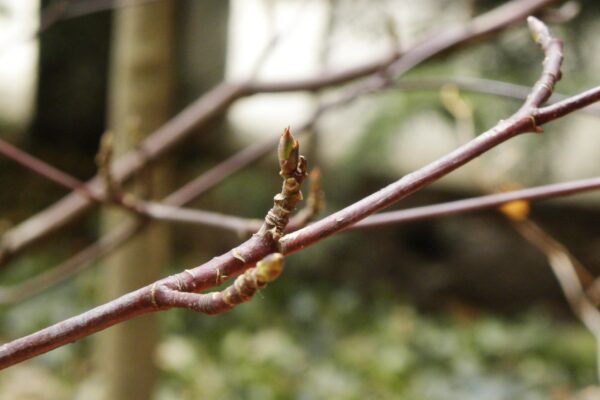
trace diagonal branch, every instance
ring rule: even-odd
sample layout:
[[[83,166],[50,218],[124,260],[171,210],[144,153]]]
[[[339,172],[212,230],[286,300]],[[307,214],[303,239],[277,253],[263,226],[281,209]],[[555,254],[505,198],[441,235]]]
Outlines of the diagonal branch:
[[[381,75],[398,77],[421,63],[435,56],[490,34],[526,18],[530,14],[544,6],[551,5],[552,1],[512,1],[473,20],[461,27],[438,33],[419,43],[401,55],[396,54],[383,62],[378,62],[334,75],[322,74],[318,77],[294,82],[250,83],[245,87],[249,94],[284,92],[298,90],[320,90],[327,86],[340,84],[350,80],[375,74],[372,78],[347,90],[340,98],[320,106],[297,131],[301,132],[309,129],[325,111],[344,105],[360,96],[383,88],[392,83],[389,79],[382,80]],[[170,196],[178,205],[183,204],[209,190],[230,176],[270,153],[277,144],[277,137],[272,137],[246,147],[206,172]]]
[[[597,351],[597,373],[600,380],[600,312],[592,302],[588,296],[580,281],[577,271],[577,266],[580,265],[562,244],[557,241],[536,224],[530,220],[527,219],[514,224],[517,231],[528,241],[541,252],[545,254],[562,290],[573,312],[593,335],[596,341]]]
[[[536,118],[537,106],[535,107],[523,107],[508,119],[442,158],[408,175],[377,192],[334,214],[296,232],[283,236],[278,242],[269,234],[256,235],[232,250],[197,267],[163,279],[96,308],[30,335],[6,344],[0,347],[0,368],[4,368],[71,342],[115,324],[138,315],[163,309],[167,306],[158,304],[156,294],[158,287],[184,292],[197,292],[219,284],[224,278],[241,274],[269,254],[279,252],[286,255],[306,247],[345,229],[371,214],[394,203],[453,171],[484,152],[513,137],[527,132],[538,131],[536,127],[559,116],[548,115],[546,120]],[[539,81],[549,82],[549,90],[553,89],[554,80],[546,80],[548,76],[558,77],[558,71],[551,71],[552,66],[559,66],[560,62],[553,61],[545,63],[543,74]],[[565,114],[592,103],[599,88],[574,103],[568,103],[571,108],[563,110]],[[540,85],[534,85],[532,98],[540,99]],[[545,48],[548,58],[561,57],[560,53]],[[298,159],[296,169],[303,164]],[[536,22],[531,27],[536,32]],[[281,165],[284,172],[288,169]]]
[[[81,193],[92,201],[101,204],[119,206],[144,218],[164,221],[190,223],[219,227],[239,232],[255,231],[256,221],[203,210],[191,210],[151,201],[144,201],[123,192],[112,176],[110,165],[110,156],[107,141],[109,137],[105,135],[98,158],[99,162],[99,174],[103,179],[108,190],[101,194],[91,192],[84,182],[69,174],[19,149],[0,138],[0,153],[41,176],[61,186]],[[127,230],[133,234],[139,230]],[[260,227],[260,220],[257,226]]]
[[[371,228],[394,224],[417,221],[481,210],[499,207],[510,202],[525,200],[529,201],[542,200],[600,189],[600,177],[529,188],[515,191],[488,195],[438,204],[376,214],[368,217],[354,225],[349,229]]]
[[[488,209],[493,209],[514,201],[534,201],[572,195],[600,189],[600,178],[591,178],[563,183],[540,186],[504,193],[500,193],[432,205],[381,213],[369,216],[349,228],[350,230],[363,229],[406,223]],[[8,287],[0,287],[0,304],[14,304],[38,294],[64,281],[116,248],[134,235],[140,225],[135,223],[120,227],[70,258],[55,268],[16,285]],[[307,203],[307,208],[299,212],[289,223],[287,229],[293,231],[304,225],[319,209],[319,191],[311,190]],[[222,222],[231,217],[241,229],[246,223],[245,232],[251,233],[259,230],[262,222],[223,215],[214,226],[225,228]],[[186,221],[195,219],[198,213],[205,224],[207,216],[202,216],[203,211],[175,209],[180,213],[184,213]],[[317,204],[310,206],[312,196]],[[593,293],[600,292],[600,288]]]
[[[370,215],[398,201],[433,182],[501,143],[520,134],[533,131],[540,132],[539,123],[535,115],[538,111],[537,106],[549,97],[560,74],[560,67],[562,60],[562,46],[558,40],[550,37],[544,23],[530,16],[528,22],[534,37],[545,53],[542,75],[533,87],[532,91],[525,103],[518,111],[506,120],[500,122],[494,127],[449,154],[410,174],[384,188],[332,215],[282,238],[280,242],[280,251],[285,254],[299,250],[305,246],[316,242],[347,228]]]
[[[506,82],[487,79],[471,78],[429,78],[402,80],[397,82],[390,88],[402,91],[417,91],[430,90],[437,91],[448,85],[456,86],[462,91],[485,94],[509,98],[519,100],[526,100],[531,90],[531,88],[524,85],[520,85]],[[594,116],[600,116],[600,107],[595,104],[579,110],[583,113]],[[569,96],[555,92],[548,101],[552,104],[569,98]]]
[[[235,84],[221,83],[189,106],[143,141],[138,149],[125,154],[115,162],[113,173],[117,182],[125,181],[148,164],[164,155],[193,133],[204,127],[215,117],[222,114],[232,103],[243,97],[259,93],[307,90],[316,90],[344,83],[375,74],[382,70],[391,66],[393,75],[406,70],[435,55],[502,29],[523,19],[527,16],[556,1],[557,0],[513,0],[481,16],[459,28],[451,29],[447,32],[442,32],[418,44],[405,55],[394,52],[379,59],[367,62],[360,66],[329,74],[319,74],[316,78],[297,81],[257,84],[247,82]],[[95,203],[78,192],[73,192],[48,208],[24,221],[7,231],[0,240],[0,264],[7,262],[11,258],[77,219],[93,207]],[[230,173],[239,169],[268,152],[276,144],[271,140],[268,145],[255,146],[241,158],[225,164],[226,168],[211,171],[211,178],[199,185],[203,191],[225,178]],[[97,177],[87,182],[88,190],[95,193],[103,193],[105,189],[100,179]]]

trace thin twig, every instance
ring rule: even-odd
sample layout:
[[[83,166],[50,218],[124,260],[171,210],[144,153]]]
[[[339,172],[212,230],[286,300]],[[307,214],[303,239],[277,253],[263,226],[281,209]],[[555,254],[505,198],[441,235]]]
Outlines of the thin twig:
[[[535,201],[573,195],[600,189],[600,178],[587,179],[536,187],[505,193],[500,193],[432,205],[376,214],[368,217],[349,228],[350,230],[363,229],[406,223],[488,209],[493,209],[514,201]],[[22,301],[53,287],[76,274],[104,255],[118,247],[135,234],[136,230],[126,226],[112,231],[95,243],[86,248],[54,269],[14,286],[0,288],[0,304],[10,304]],[[223,215],[218,215],[213,227],[235,230],[244,235],[256,232],[260,227],[263,221]],[[157,204],[164,210],[151,212],[158,214],[164,212],[167,220],[178,219],[178,214],[183,213],[181,221],[186,222],[198,219],[198,223],[207,224],[214,218],[213,212],[203,216],[204,211],[174,208],[171,212],[167,205]],[[293,232],[311,221],[301,210],[290,222],[287,230]],[[600,298],[600,283],[590,288],[590,293],[595,293],[593,299]],[[312,194],[308,195],[306,212],[313,207],[311,214],[318,213],[318,207],[310,205]],[[95,248],[107,248],[108,250],[100,252]],[[154,218],[161,218],[155,214]]]
[[[434,35],[415,46],[402,55],[395,54],[383,62],[378,62],[339,73],[331,77],[326,72],[317,78],[292,82],[262,83],[249,83],[245,89],[250,93],[275,93],[296,90],[319,90],[326,86],[340,84],[359,77],[377,74],[378,78],[373,78],[367,82],[349,89],[337,99],[320,105],[314,112],[296,131],[301,132],[309,129],[324,112],[346,104],[365,94],[386,88],[392,81],[386,79],[382,81],[379,72],[389,69],[384,75],[397,77],[430,58],[511,24],[525,18],[528,14],[552,2],[508,2],[499,9],[487,13],[468,23],[462,28],[451,29],[452,35],[446,37],[446,32]],[[188,202],[209,190],[230,176],[270,153],[277,144],[277,138],[273,136],[245,148],[209,170],[172,195],[178,205]],[[401,68],[395,67],[394,61],[403,59],[409,57],[409,62],[401,64]],[[491,23],[487,28],[482,22]]]
[[[574,258],[565,248],[562,244],[557,241],[535,223],[530,220],[515,222],[514,226],[520,234],[539,250],[546,255],[549,263],[571,308],[575,314],[583,323],[595,338],[596,342],[598,377],[600,381],[600,312],[587,296],[577,274]]]
[[[315,223],[286,236],[280,240],[280,252],[286,254],[299,250],[309,244],[315,243],[335,233],[345,229],[379,210],[388,206],[428,185],[492,148],[509,139],[525,132],[541,132],[540,123],[537,118],[538,106],[549,97],[557,80],[560,76],[560,67],[562,60],[562,45],[560,41],[551,37],[542,22],[530,16],[528,22],[535,39],[543,50],[545,55],[541,77],[533,87],[530,95],[523,106],[513,115],[454,151],[361,200]],[[578,108],[588,105],[581,102]]]
[[[93,201],[99,201],[98,195],[90,190],[82,181],[35,157],[21,150],[0,138],[0,154],[14,161],[22,166],[55,183],[61,186],[74,191]]]
[[[183,209],[169,204],[173,200],[165,199],[166,204],[149,201],[143,201],[133,197],[127,193],[123,193],[121,188],[112,176],[110,165],[111,158],[110,135],[104,135],[98,157],[99,174],[103,179],[107,190],[101,195],[91,192],[85,183],[63,171],[19,149],[0,139],[0,153],[28,169],[65,188],[78,191],[97,203],[109,205],[113,204],[121,207],[142,217],[163,221],[190,223],[218,227],[244,233],[257,230],[260,226],[260,221],[249,220],[208,211]],[[135,230],[131,230],[131,234],[134,234]]]
[[[572,195],[579,193],[600,189],[600,177],[536,187],[510,192],[494,194],[432,205],[381,213],[370,216],[353,225],[354,228],[371,228],[394,224],[428,219],[499,207],[507,203],[521,200],[534,201]]]
[[[533,131],[538,132],[542,121],[546,122],[591,103],[595,97],[592,93],[576,102],[567,102],[570,108],[561,107],[561,112],[549,115],[538,113],[538,106],[554,87],[555,79],[550,77],[558,77],[558,71],[551,70],[561,65],[554,59],[562,55],[555,50],[560,46],[541,44],[549,61],[545,62],[542,76],[532,91],[532,101],[527,101],[528,107],[523,107],[511,117],[442,158],[408,175],[377,192],[338,212],[296,232],[283,236],[278,242],[269,225],[273,223],[276,228],[280,217],[277,208],[282,208],[282,215],[287,213],[287,200],[275,199],[275,205],[270,218],[272,222],[267,219],[261,232],[230,251],[200,266],[163,279],[96,308],[25,337],[15,340],[0,347],[0,368],[4,368],[76,340],[122,321],[141,314],[169,308],[157,302],[156,293],[164,288],[183,292],[197,292],[221,283],[224,276],[230,277],[239,275],[276,250],[283,254],[289,254],[306,247],[345,229],[378,210],[396,202],[458,168],[479,155],[501,143],[520,134]],[[284,178],[288,173],[288,163],[293,157],[281,165]],[[535,33],[538,29],[537,22],[529,24]],[[282,193],[294,194],[293,190],[284,188]],[[548,85],[539,85],[543,81]]]
[[[91,262],[99,259],[110,253],[127,242],[137,232],[141,229],[142,225],[138,220],[118,227],[113,230],[96,242],[66,260],[56,267],[42,273],[13,286],[5,287],[0,287],[0,304],[12,304],[21,302],[60,284],[76,274],[84,270]]]
[[[526,86],[505,82],[487,79],[469,78],[425,78],[423,79],[410,79],[397,81],[389,89],[397,89],[403,91],[417,91],[430,90],[437,91],[447,85],[454,85],[462,91],[500,96],[518,100],[525,100],[530,92],[530,88]],[[600,116],[600,106],[592,105],[579,110],[580,112],[595,116]],[[554,93],[547,102],[554,103],[565,100],[570,97],[564,94]]]
[[[206,126],[209,121],[226,110],[232,103],[243,97],[259,93],[272,92],[316,90],[354,80],[377,73],[388,66],[394,66],[388,72],[397,74],[399,70],[404,71],[435,55],[502,29],[521,20],[530,14],[557,0],[513,0],[481,16],[459,28],[443,32],[417,45],[403,56],[394,52],[383,57],[349,69],[329,74],[320,74],[312,79],[272,83],[247,83],[233,84],[221,83],[185,109],[142,142],[138,149],[127,153],[116,160],[113,171],[114,177],[119,182],[125,181],[152,161],[164,155],[191,134]],[[0,240],[0,264],[4,264],[11,258],[78,218],[96,204],[75,191],[37,214],[8,230]],[[233,161],[219,171],[220,176],[214,171],[211,185],[227,176],[222,170],[237,170],[248,164],[245,158],[246,164],[237,164]],[[104,189],[101,180],[97,177],[86,183],[92,192],[102,193]],[[271,147],[254,147],[253,152],[263,156]],[[404,57],[409,57],[405,62],[398,64]]]

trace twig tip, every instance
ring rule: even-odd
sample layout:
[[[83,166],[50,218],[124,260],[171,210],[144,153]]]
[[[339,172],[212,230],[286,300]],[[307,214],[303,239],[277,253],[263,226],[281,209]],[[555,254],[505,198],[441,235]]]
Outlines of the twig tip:
[[[529,16],[527,19],[528,26],[535,42],[539,43],[541,38],[544,36],[549,36],[550,34],[548,27],[539,19],[533,16]]]

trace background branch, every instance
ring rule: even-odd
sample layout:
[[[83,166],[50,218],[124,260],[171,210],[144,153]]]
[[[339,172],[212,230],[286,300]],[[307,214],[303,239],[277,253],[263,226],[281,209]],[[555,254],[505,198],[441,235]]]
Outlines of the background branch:
[[[210,120],[223,112],[237,99],[257,93],[282,91],[313,90],[343,83],[376,73],[387,66],[387,76],[395,76],[413,67],[426,59],[455,47],[499,30],[523,19],[528,15],[554,2],[553,0],[514,0],[487,13],[460,27],[436,35],[412,48],[402,58],[397,54],[388,55],[379,60],[368,62],[362,66],[309,80],[271,84],[254,84],[250,83],[232,84],[221,83],[185,109],[141,143],[139,149],[128,153],[116,160],[113,171],[115,180],[119,182],[125,181],[148,164],[164,155],[191,134],[206,126]],[[79,218],[95,204],[86,197],[74,192],[42,211],[5,232],[0,243],[0,265],[27,248]],[[212,170],[213,184],[229,175],[224,173],[239,169],[246,165],[239,161],[241,157],[227,164],[228,168],[219,169],[219,176]],[[249,150],[241,161],[253,160],[267,153],[272,146],[261,145],[253,148],[252,154]],[[105,189],[100,179],[96,177],[87,183],[89,190],[95,193],[103,193]],[[374,81],[376,87],[380,87],[381,76],[371,81],[366,87],[370,90]],[[352,91],[349,97],[355,98],[363,89]],[[343,104],[347,99],[341,99],[337,104]],[[324,110],[320,110],[314,116],[320,115]],[[203,188],[207,187],[205,182]]]

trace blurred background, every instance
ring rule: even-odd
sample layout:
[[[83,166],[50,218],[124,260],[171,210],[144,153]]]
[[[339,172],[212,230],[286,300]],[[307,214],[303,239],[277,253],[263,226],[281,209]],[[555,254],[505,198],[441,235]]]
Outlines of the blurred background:
[[[571,312],[544,255],[525,241],[499,212],[489,211],[341,234],[287,258],[285,274],[251,301],[226,314],[210,317],[179,309],[139,318],[1,372],[0,398],[13,399],[508,399],[590,399],[599,397],[595,339]],[[496,0],[181,0],[177,1],[1,0],[0,5],[0,137],[84,181],[96,174],[95,158],[102,133],[110,129],[115,135],[114,153],[122,154],[219,82],[251,80],[272,82],[311,77],[386,56],[504,3]],[[321,167],[326,204],[323,216],[350,204],[449,151],[517,110],[521,100],[485,93],[505,82],[529,86],[539,77],[541,56],[524,23],[479,42],[455,50],[413,69],[396,88],[364,96],[347,105],[324,113],[300,139],[310,165]],[[69,279],[38,294],[0,305],[0,337],[4,342],[62,320],[168,274],[198,265],[240,243],[240,235],[208,226],[153,223],[124,246]],[[493,192],[509,186],[531,186],[591,177],[600,173],[600,114],[578,113],[546,126],[546,134],[517,137],[398,205],[407,208]],[[302,92],[254,95],[237,101],[224,113],[134,179],[126,189],[144,198],[159,199],[245,147],[304,125],[319,105],[345,91],[340,87],[317,93]],[[563,3],[542,15],[565,44],[565,62],[558,92],[573,94],[598,84],[600,67],[600,3],[593,0]],[[103,206],[13,260],[0,273],[0,292],[50,269],[132,217],[121,211]],[[600,273],[600,213],[597,193],[531,204],[531,217],[560,242],[593,274]],[[275,153],[231,176],[189,206],[262,220],[280,185]],[[64,196],[68,191],[0,157],[0,234]]]

